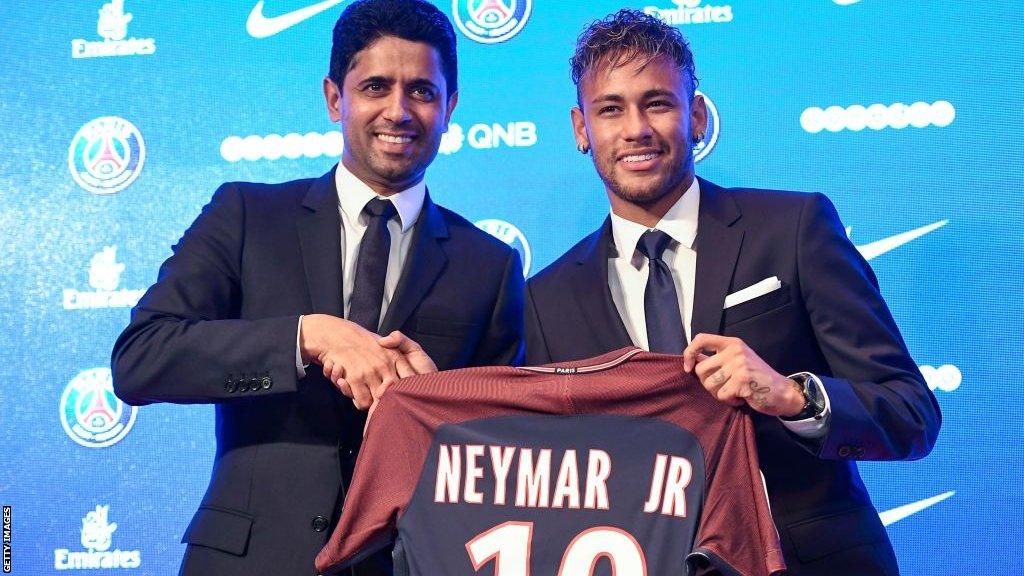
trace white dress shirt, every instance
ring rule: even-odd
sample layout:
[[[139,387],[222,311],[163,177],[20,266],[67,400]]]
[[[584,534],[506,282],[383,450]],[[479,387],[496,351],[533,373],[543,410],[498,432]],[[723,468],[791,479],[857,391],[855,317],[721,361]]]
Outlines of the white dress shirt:
[[[366,184],[356,177],[339,162],[336,172],[336,185],[338,191],[342,233],[341,244],[343,275],[343,300],[345,317],[349,317],[351,296],[354,288],[359,249],[362,238],[368,226],[368,216],[362,213],[367,203],[378,197],[392,201],[399,217],[389,220],[388,225],[391,241],[380,320],[384,316],[394,294],[412,239],[412,229],[422,209],[427,186],[422,182],[388,197],[379,196]]]
[[[641,348],[649,349],[645,317],[644,296],[649,273],[648,259],[636,248],[640,237],[649,230],[646,226],[624,219],[613,212],[611,216],[612,233],[618,256],[609,259],[609,285],[613,301],[632,341]],[[661,257],[671,271],[676,292],[680,297],[680,313],[688,342],[692,337],[690,325],[692,316],[696,260],[693,244],[697,231],[699,204],[698,180],[694,179],[690,187],[668,211],[655,227],[672,238]]]
[[[368,225],[368,216],[362,212],[367,203],[378,197],[392,201],[397,211],[397,218],[392,218],[387,224],[391,239],[380,321],[384,316],[393,297],[411,244],[413,228],[422,210],[426,192],[426,184],[422,181],[409,188],[387,197],[380,196],[348,170],[340,161],[335,171],[335,182],[338,193],[341,226],[340,245],[343,272],[342,283],[343,310],[346,319],[349,315],[360,244]],[[296,344],[297,369],[299,378],[305,377],[305,368],[302,363],[299,342],[302,320],[300,315],[297,329]]]
[[[650,229],[642,225],[625,219],[612,212],[610,217],[612,233],[617,255],[609,259],[608,283],[614,304],[633,343],[638,347],[649,349],[645,314],[644,297],[649,274],[648,259],[636,248],[640,237]],[[692,249],[697,232],[700,197],[699,183],[696,177],[683,195],[666,213],[654,228],[673,238],[663,252],[662,258],[671,272],[679,302],[680,315],[688,341],[692,340],[691,325],[697,253]],[[818,438],[827,433],[830,413],[830,404],[824,387],[814,378],[825,401],[825,410],[821,417],[795,421],[781,420],[784,425],[796,434],[808,438]]]

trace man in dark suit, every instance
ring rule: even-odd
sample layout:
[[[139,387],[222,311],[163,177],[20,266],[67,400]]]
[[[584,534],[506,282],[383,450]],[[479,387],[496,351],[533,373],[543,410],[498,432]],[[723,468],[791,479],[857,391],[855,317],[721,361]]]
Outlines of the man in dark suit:
[[[572,64],[579,105],[571,113],[580,152],[590,152],[609,198],[611,213],[604,225],[527,283],[527,363],[537,364],[585,358],[633,344],[655,351],[680,354],[684,370],[695,370],[702,384],[721,401],[754,412],[760,461],[790,575],[831,575],[898,574],[893,549],[860,478],[854,460],[920,459],[932,449],[941,421],[938,406],[911,357],[882,298],[871,269],[848,240],[833,205],[822,195],[722,187],[695,177],[692,146],[702,140],[707,120],[705,102],[696,94],[693,56],[678,30],[638,11],[623,10],[591,25],[579,38]]]
[[[322,177],[274,185],[231,183],[222,185],[161,268],[159,280],[143,297],[113,351],[114,389],[127,403],[215,403],[217,420],[217,452],[209,489],[182,540],[188,543],[181,573],[203,575],[313,575],[313,561],[338,518],[362,434],[364,412],[390,382],[409,374],[476,365],[519,363],[522,356],[522,267],[515,251],[429,199],[423,179],[457,101],[455,36],[449,20],[437,8],[420,0],[366,0],[350,4],[336,23],[329,76],[323,82],[330,119],[341,122],[345,145],[341,163]],[[391,574],[386,554],[356,567],[354,574]]]

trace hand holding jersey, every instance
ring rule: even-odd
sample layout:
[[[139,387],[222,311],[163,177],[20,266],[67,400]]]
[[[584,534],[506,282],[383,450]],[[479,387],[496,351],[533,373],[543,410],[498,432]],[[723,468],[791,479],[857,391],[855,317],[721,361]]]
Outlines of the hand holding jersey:
[[[438,368],[430,357],[419,344],[401,332],[396,330],[386,336],[377,338],[377,343],[384,348],[396,350],[404,361],[398,364],[398,375],[399,379],[415,375],[426,374],[437,372]],[[364,429],[364,435],[381,397],[394,381],[390,380],[383,383],[377,388],[372,391],[373,400],[368,409]],[[339,383],[344,384],[345,380],[341,379]]]
[[[792,417],[800,413],[804,407],[804,397],[797,382],[780,374],[771,367],[740,338],[701,333],[695,336],[683,353],[684,371],[689,372],[694,371],[704,387],[719,400],[733,406],[740,406],[745,403],[758,412],[771,416]]]
[[[301,355],[304,364],[315,363],[321,366],[323,374],[330,381],[361,410],[367,409],[389,383],[402,377],[417,373],[405,357],[398,351],[382,346],[378,335],[348,320],[324,314],[304,315],[299,337]]]
[[[420,374],[435,373],[438,369],[435,363],[419,344],[401,332],[396,330],[385,336],[378,339],[377,343],[385,348],[395,350],[403,355],[406,362],[399,366],[399,378]]]
[[[558,366],[453,370],[401,380],[384,396],[368,427],[339,525],[317,557],[316,566],[320,573],[339,573],[395,540],[395,572],[412,576],[428,575],[469,576],[482,573],[522,576],[529,574],[693,574],[709,568],[727,574],[770,576],[785,569],[758,464],[752,416],[747,409],[733,409],[711,398],[691,374],[684,374],[676,356],[648,353],[634,347]]]

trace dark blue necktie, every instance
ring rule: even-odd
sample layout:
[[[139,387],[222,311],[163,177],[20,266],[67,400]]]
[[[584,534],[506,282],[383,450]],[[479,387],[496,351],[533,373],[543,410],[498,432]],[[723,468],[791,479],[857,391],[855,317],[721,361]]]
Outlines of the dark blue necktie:
[[[349,320],[373,332],[378,330],[381,314],[391,241],[387,223],[398,212],[390,200],[375,198],[366,204],[362,212],[368,216],[368,226],[362,238],[359,248],[353,290],[350,301]]]
[[[680,313],[680,303],[669,267],[662,259],[663,252],[672,239],[665,233],[659,230],[649,230],[641,236],[636,248],[649,260],[649,273],[644,296],[645,314],[649,351],[670,354],[681,354],[686,345],[685,333]]]

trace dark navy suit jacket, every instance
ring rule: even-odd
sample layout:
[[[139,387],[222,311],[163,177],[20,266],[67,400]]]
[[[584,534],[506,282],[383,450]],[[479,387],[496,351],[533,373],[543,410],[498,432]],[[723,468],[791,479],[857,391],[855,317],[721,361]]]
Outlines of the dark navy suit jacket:
[[[848,239],[833,206],[824,195],[747,189],[724,189],[700,179],[701,195],[695,249],[697,253],[692,334],[709,333],[739,337],[773,368],[784,375],[805,370],[819,375],[830,399],[832,413],[829,435],[812,443],[793,434],[775,418],[756,415],[758,450],[775,520],[791,575],[831,575],[898,574],[892,547],[856,469],[855,460],[893,460],[923,458],[932,448],[942,421],[938,405],[910,355],[882,297],[872,270]],[[631,343],[608,289],[608,257],[615,252],[609,220],[527,283],[527,363],[539,364],[591,357]],[[779,277],[783,288],[723,310],[726,295],[773,276]]]
[[[222,185],[161,268],[159,279],[140,301],[113,351],[114,392],[134,405],[156,402],[216,403],[217,449],[210,486],[182,541],[189,543],[181,573],[211,575],[313,575],[313,560],[331,532],[360,443],[364,418],[313,366],[300,381],[296,369],[296,327],[300,313],[343,315],[338,195],[333,170],[322,177],[274,185],[234,183]],[[433,204],[427,196],[399,282],[382,323],[381,335],[398,329],[421,344],[440,369],[518,363],[522,358],[523,275],[518,253],[454,213]]]

